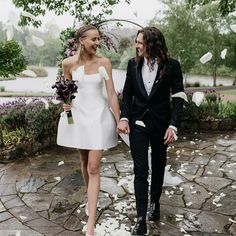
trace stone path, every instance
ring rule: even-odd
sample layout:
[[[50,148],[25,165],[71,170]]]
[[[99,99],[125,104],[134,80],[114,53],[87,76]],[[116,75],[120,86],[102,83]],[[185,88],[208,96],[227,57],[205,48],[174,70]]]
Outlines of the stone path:
[[[188,235],[197,236],[205,236],[236,235],[236,131],[220,134],[191,134],[182,137],[168,150],[168,167],[171,175],[180,177],[182,181],[178,186],[165,186],[161,199],[161,221],[157,223],[148,223],[149,235],[174,236]],[[83,230],[87,217],[84,210],[86,199],[77,151],[57,147],[38,154],[34,157],[6,164],[0,164],[0,236],[80,236],[84,235]],[[132,162],[128,148],[121,142],[117,148],[105,153],[102,160],[101,177],[101,188],[99,204],[97,214],[97,230],[99,235],[117,235],[121,236],[130,235],[130,227],[134,224],[135,212],[135,204],[133,190]],[[167,184],[174,181],[174,179],[165,180]]]

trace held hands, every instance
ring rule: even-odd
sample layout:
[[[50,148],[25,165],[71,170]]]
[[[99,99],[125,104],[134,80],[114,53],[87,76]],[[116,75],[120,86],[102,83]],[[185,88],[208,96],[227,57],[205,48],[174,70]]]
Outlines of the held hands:
[[[170,128],[169,127],[166,131],[164,138],[165,141],[164,144],[169,144],[176,140],[177,140],[177,138],[176,131],[174,129]]]
[[[63,103],[63,108],[65,112],[70,111],[72,106],[71,104],[67,104]]]
[[[128,122],[129,121],[123,120],[119,122],[117,128],[117,132],[120,133],[129,134],[130,132],[130,130]]]

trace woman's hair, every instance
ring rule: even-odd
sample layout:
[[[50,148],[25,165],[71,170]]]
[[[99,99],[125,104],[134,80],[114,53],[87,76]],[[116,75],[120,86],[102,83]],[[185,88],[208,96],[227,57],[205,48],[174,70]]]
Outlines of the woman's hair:
[[[164,36],[160,30],[155,27],[147,27],[140,29],[137,33],[137,37],[139,33],[142,33],[143,35],[144,44],[146,48],[146,51],[148,63],[150,63],[151,69],[153,69],[156,61],[156,59],[160,68],[164,67],[164,62],[168,60],[168,51],[165,40]],[[136,54],[136,60],[138,64],[139,64],[142,57],[139,57],[137,53]]]
[[[77,43],[79,43],[79,39],[84,38],[82,37],[86,37],[86,32],[90,30],[97,30],[97,28],[95,26],[91,25],[85,25],[81,27],[77,30],[76,35],[76,39]]]

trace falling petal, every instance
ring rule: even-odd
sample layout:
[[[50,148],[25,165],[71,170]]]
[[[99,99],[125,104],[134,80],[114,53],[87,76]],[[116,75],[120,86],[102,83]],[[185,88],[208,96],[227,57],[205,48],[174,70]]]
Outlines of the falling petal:
[[[213,55],[212,54],[211,52],[207,52],[207,53],[203,55],[200,59],[200,61],[203,65],[204,64],[211,60]]]
[[[60,161],[58,164],[58,166],[65,164],[64,163],[64,161]]]
[[[7,34],[6,32],[7,36],[7,40],[9,41],[12,40],[14,35],[13,26],[10,24],[9,23],[6,27]]]
[[[34,71],[30,70],[25,70],[21,72],[21,75],[24,76],[33,77],[37,77],[37,76]]]
[[[32,98],[30,98],[26,100],[25,104],[28,105],[33,101]]]
[[[39,100],[45,104],[45,109],[48,109],[49,108],[49,104],[47,100],[44,98],[42,98]]]
[[[205,96],[203,92],[194,92],[192,97],[192,101],[197,105],[195,106],[200,106],[200,105],[203,101]]]
[[[13,27],[17,26],[18,23],[20,19],[19,15],[12,11],[10,11],[10,13],[8,15],[8,20],[9,18],[8,22],[9,22],[13,25],[15,26]]]
[[[22,11],[21,13],[23,17],[24,16],[27,17],[33,20],[35,20],[36,17],[34,17],[36,16],[26,11]]]
[[[236,33],[236,24],[231,24],[233,25],[230,25],[231,30]]]
[[[224,59],[225,59],[227,53],[227,49],[225,49],[221,51],[221,58]]]
[[[44,40],[38,37],[32,35],[32,41],[36,46],[40,47],[44,45],[45,44]]]
[[[179,97],[186,101],[187,102],[188,102],[187,95],[183,92],[179,92],[174,94],[173,93],[172,97]]]
[[[105,68],[106,67],[100,66],[98,69],[99,73],[105,80],[109,80],[109,77],[107,72]]]

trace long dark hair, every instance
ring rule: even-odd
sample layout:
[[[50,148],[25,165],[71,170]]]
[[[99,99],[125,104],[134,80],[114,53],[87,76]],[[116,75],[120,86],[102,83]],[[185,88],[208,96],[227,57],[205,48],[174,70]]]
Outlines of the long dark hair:
[[[167,48],[164,36],[160,30],[155,27],[144,27],[137,32],[137,37],[139,33],[142,33],[143,35],[144,44],[146,48],[147,59],[151,69],[153,69],[156,61],[156,59],[161,70],[164,66],[164,62],[165,62],[169,59],[168,52],[168,48]],[[139,57],[137,53],[136,54],[136,62],[139,64],[143,58],[144,57]]]

